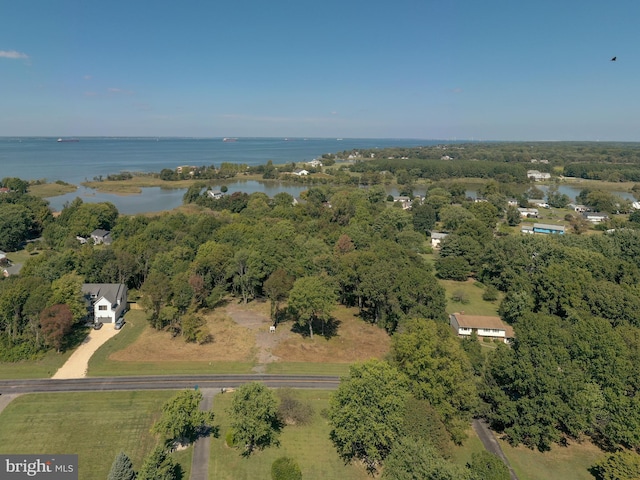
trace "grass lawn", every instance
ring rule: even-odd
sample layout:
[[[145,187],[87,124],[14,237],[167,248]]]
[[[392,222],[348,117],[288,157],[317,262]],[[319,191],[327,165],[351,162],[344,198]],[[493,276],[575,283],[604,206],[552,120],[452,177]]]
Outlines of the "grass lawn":
[[[541,452],[529,449],[523,446],[511,447],[507,442],[499,441],[502,449],[520,480],[546,480],[551,479],[574,480],[590,480],[594,478],[587,469],[602,459],[606,454],[597,447],[590,443],[574,444],[564,447],[556,445],[548,452]]]
[[[451,313],[463,311],[469,315],[476,315],[497,316],[498,309],[502,296],[499,291],[498,298],[495,302],[489,302],[482,299],[482,295],[484,291],[483,286],[472,279],[463,282],[448,280],[439,280],[440,284],[445,288],[446,293],[447,305],[446,309],[447,313]],[[468,303],[457,302],[453,301],[452,297],[455,292],[462,292],[466,297]]]
[[[462,445],[453,447],[452,457],[451,460],[455,463],[462,465],[465,465],[471,462],[473,453],[479,453],[485,450],[481,441],[472,427],[467,432],[468,437]]]
[[[71,184],[65,183],[57,183],[48,183],[36,185],[29,185],[29,194],[37,197],[44,198],[52,197],[69,193],[77,190],[77,186]]]
[[[111,356],[132,346],[142,334],[169,337],[166,333],[152,331],[148,325],[144,311],[131,309],[126,315],[126,323],[121,332],[98,349],[89,361],[88,376],[113,376],[175,374],[236,373],[250,373],[254,363],[247,361],[222,361],[192,360],[160,361],[156,359],[145,360],[114,360]],[[198,347],[192,344],[186,345],[182,339],[177,338],[168,341],[176,347]]]
[[[156,439],[149,431],[155,420],[159,417],[163,403],[176,393],[169,391],[148,392],[102,392],[34,394],[20,396],[12,401],[0,415],[0,454],[37,454],[41,453],[79,454],[79,478],[86,480],[103,480],[107,475],[118,452],[123,451],[132,459],[135,470],[139,469],[145,456],[155,447]],[[176,454],[188,479],[191,466],[192,447]]]
[[[281,445],[256,452],[248,458],[241,457],[239,450],[226,447],[225,436],[229,428],[229,417],[226,411],[231,404],[232,394],[217,395],[214,401],[215,423],[220,426],[220,437],[212,439],[211,455],[209,469],[209,478],[213,480],[238,480],[269,479],[272,462],[283,456],[293,457],[300,466],[304,480],[360,480],[371,479],[362,465],[346,465],[338,456],[329,438],[330,427],[320,412],[328,406],[329,391],[296,390],[299,399],[312,405],[314,412],[313,422],[307,426],[285,426],[280,437]]]
[[[28,360],[12,363],[4,362],[0,362],[0,378],[4,379],[33,378],[49,378],[62,366],[73,352],[73,350],[69,350],[63,353],[57,353],[53,350],[46,352],[42,357],[37,360]]]

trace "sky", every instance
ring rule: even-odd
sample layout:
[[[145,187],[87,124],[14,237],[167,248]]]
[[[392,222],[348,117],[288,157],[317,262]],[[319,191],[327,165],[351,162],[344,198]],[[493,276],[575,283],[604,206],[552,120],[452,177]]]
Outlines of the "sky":
[[[243,0],[223,1],[108,0],[0,0],[0,136],[111,136],[412,138],[423,139],[640,141],[640,2],[636,0],[523,0],[384,0]]]

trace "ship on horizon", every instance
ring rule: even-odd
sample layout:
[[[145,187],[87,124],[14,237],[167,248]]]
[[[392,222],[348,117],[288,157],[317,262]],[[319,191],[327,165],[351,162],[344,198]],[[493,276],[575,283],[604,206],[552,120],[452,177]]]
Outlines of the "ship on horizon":
[[[224,137],[222,141],[225,142],[237,142],[238,138],[228,137]]]
[[[71,138],[67,139],[59,138],[57,140],[58,143],[74,143],[79,142],[79,139]]]

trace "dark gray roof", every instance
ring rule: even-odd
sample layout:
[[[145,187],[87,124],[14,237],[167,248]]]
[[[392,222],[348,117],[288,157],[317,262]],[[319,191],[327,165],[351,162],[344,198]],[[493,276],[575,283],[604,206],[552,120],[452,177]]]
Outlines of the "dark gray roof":
[[[87,296],[96,300],[98,300],[103,297],[113,304],[117,303],[118,300],[122,300],[127,287],[123,284],[82,284],[82,292]]]

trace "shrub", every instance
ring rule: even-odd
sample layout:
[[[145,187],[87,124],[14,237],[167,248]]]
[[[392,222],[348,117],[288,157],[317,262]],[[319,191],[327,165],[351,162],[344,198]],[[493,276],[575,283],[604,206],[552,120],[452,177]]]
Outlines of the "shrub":
[[[466,304],[470,302],[469,298],[467,294],[464,290],[457,290],[452,293],[452,298],[451,296],[452,301],[459,303]]]
[[[281,423],[291,425],[304,425],[309,424],[313,416],[313,408],[308,404],[303,403],[294,397],[294,392],[290,389],[282,389],[277,392],[280,397],[280,404],[278,410],[278,417]]]
[[[497,300],[498,296],[498,290],[493,286],[488,286],[483,293],[482,298],[486,301],[492,302]]]
[[[273,462],[271,469],[271,476],[272,480],[302,480],[302,474],[300,468],[294,459],[287,457],[281,457]]]
[[[225,436],[225,442],[228,447],[234,447],[235,443],[233,430],[229,429],[231,430],[228,430]]]

